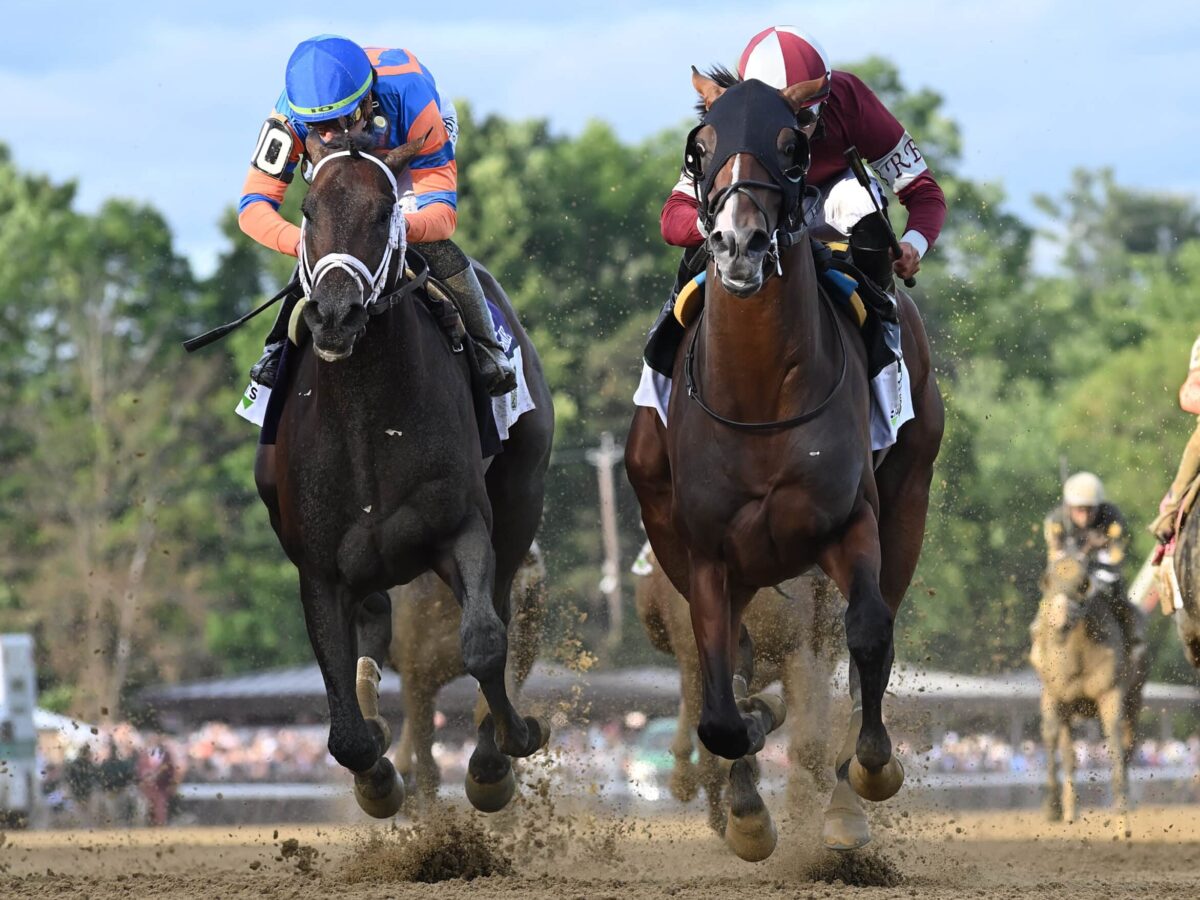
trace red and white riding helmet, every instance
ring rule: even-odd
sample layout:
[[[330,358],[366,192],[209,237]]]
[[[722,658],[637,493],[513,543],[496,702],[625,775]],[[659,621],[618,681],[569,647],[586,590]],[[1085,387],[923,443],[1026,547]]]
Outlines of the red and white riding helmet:
[[[801,82],[823,79],[821,87],[812,98],[809,106],[814,106],[824,100],[830,89],[831,70],[827,56],[819,43],[798,29],[790,26],[778,26],[765,29],[752,38],[740,56],[736,71],[741,79],[757,79],[780,90]]]

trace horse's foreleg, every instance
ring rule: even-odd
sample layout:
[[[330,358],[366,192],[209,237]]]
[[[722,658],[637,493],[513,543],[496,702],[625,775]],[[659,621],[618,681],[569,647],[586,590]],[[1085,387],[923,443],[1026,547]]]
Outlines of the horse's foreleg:
[[[1063,807],[1063,820],[1068,823],[1073,823],[1077,815],[1077,794],[1075,779],[1076,760],[1069,717],[1065,714],[1060,721],[1058,736],[1059,751],[1063,773],[1062,803]]]
[[[462,530],[447,554],[435,562],[435,570],[451,589],[462,606],[460,637],[463,662],[468,673],[477,680],[491,712],[479,724],[477,745],[468,766],[467,791],[472,804],[484,811],[495,811],[507,804],[516,788],[509,756],[526,757],[544,745],[549,736],[549,724],[532,717],[520,718],[510,699],[505,683],[507,656],[507,632],[492,597],[495,580],[495,561],[488,529],[481,514],[476,513]]]
[[[1058,753],[1059,733],[1063,726],[1059,719],[1056,705],[1049,696],[1044,688],[1041,703],[1041,735],[1046,761],[1046,794],[1043,805],[1046,818],[1052,822],[1061,821],[1063,817],[1062,790],[1060,779]]]
[[[389,740],[381,721],[367,722],[378,712],[360,708],[359,665],[352,600],[344,589],[315,577],[301,574],[301,594],[309,637],[325,682],[330,718],[329,752],[340,764],[355,773],[355,793],[361,807],[374,817],[385,818],[394,815],[403,801],[403,787],[391,762],[384,755]],[[362,657],[368,668],[372,667],[377,687],[379,668],[371,658]]]
[[[903,772],[893,755],[891,741],[882,720],[882,700],[889,678],[894,655],[893,634],[893,613],[884,601],[879,588],[880,556],[879,540],[874,511],[865,502],[860,504],[840,543],[831,546],[822,554],[821,566],[837,584],[848,601],[845,619],[848,650],[861,678],[862,719],[849,772],[853,789],[867,800],[880,801],[893,796],[903,782]]]
[[[1127,723],[1124,713],[1124,698],[1121,690],[1114,688],[1101,697],[1097,702],[1098,712],[1103,728],[1112,766],[1112,791],[1113,801],[1122,831],[1123,836],[1127,838],[1131,836],[1126,757],[1123,746],[1124,732]]]
[[[690,594],[689,576],[690,566],[686,549],[679,539],[672,523],[673,490],[665,430],[655,410],[639,406],[635,412],[625,447],[624,461],[627,475],[638,499],[643,524],[659,565],[677,591],[686,597]]]
[[[692,624],[698,652],[702,687],[702,703],[698,729],[699,738],[711,752],[728,759],[738,759],[761,748],[765,734],[751,735],[751,722],[739,711],[733,687],[733,662],[737,647],[738,627],[733,621],[733,610],[726,566],[718,562],[693,558],[689,574],[691,593],[688,597]]]

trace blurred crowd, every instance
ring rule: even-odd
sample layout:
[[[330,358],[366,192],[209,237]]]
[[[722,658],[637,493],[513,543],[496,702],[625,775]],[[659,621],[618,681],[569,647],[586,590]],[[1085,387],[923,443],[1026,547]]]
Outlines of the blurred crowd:
[[[1031,740],[1022,741],[1017,747],[997,736],[985,734],[963,735],[950,731],[923,753],[914,754],[925,762],[929,771],[943,773],[968,773],[1045,771],[1046,757],[1042,743]],[[1130,766],[1146,768],[1185,767],[1200,772],[1200,735],[1193,735],[1185,740],[1144,740],[1136,744]],[[1076,765],[1080,769],[1107,768],[1110,764],[1106,742],[1079,739],[1073,742]],[[902,746],[899,751],[907,757],[911,752]]]
[[[319,725],[273,728],[238,728],[212,721],[187,734],[176,736],[140,732],[125,724],[84,733],[83,739],[51,741],[40,747],[48,806],[81,824],[165,824],[177,809],[180,784],[313,783],[342,781],[344,773],[327,751],[327,727]],[[638,713],[621,719],[580,727],[556,729],[550,752],[536,762],[554,782],[581,787],[593,795],[662,800],[673,759],[669,750],[674,734],[674,719],[647,720]],[[917,766],[934,773],[1019,773],[1045,770],[1045,753],[1039,741],[1025,740],[1016,746],[992,734],[960,734],[951,730],[931,744],[898,743],[898,751]],[[1142,740],[1134,750],[1132,766],[1153,768],[1183,767],[1200,772],[1200,734],[1181,740]],[[472,738],[435,741],[433,751],[446,784],[460,783],[475,743]],[[788,762],[784,741],[777,732],[759,756],[766,780],[785,780]],[[1079,769],[1103,769],[1109,765],[1105,743],[1080,739],[1073,744]]]

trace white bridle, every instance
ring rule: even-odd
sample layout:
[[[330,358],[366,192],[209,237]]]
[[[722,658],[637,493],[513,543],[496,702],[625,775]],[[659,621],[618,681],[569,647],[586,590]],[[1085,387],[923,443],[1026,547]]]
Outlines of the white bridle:
[[[395,199],[389,229],[388,243],[380,263],[373,273],[358,257],[345,253],[331,253],[321,257],[314,266],[309,264],[305,235],[308,219],[302,219],[299,253],[299,267],[300,279],[306,296],[310,296],[325,276],[335,269],[344,270],[357,284],[368,312],[378,300],[387,281],[392,259],[398,254],[400,261],[397,268],[402,269],[406,246],[406,221],[401,208],[400,191],[395,177],[384,161],[369,153],[344,150],[325,155],[313,168],[310,179],[314,181],[320,168],[334,158],[354,156],[369,159],[382,169],[391,185]]]

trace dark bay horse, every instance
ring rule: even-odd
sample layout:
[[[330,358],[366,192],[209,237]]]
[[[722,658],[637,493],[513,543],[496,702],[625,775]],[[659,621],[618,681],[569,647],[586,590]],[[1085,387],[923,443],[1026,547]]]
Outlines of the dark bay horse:
[[[788,780],[789,805],[795,810],[806,808],[814,791],[826,791],[831,783],[829,754],[830,684],[842,639],[839,620],[843,602],[826,578],[814,572],[775,587],[760,590],[747,609],[745,622],[755,649],[754,681],[747,686],[752,693],[777,680],[781,682],[789,713]],[[640,621],[655,648],[674,657],[679,668],[681,694],[677,730],[670,749],[674,759],[670,782],[671,795],[686,804],[702,787],[707,797],[709,825],[719,834],[724,834],[728,819],[722,805],[726,779],[717,759],[701,742],[697,763],[693,765],[694,737],[701,709],[702,686],[699,661],[687,601],[678,593],[651,554],[650,571],[638,578],[635,602]]]
[[[315,168],[304,208],[300,272],[309,296],[301,312],[312,338],[284,362],[293,375],[276,390],[287,391],[274,446],[260,446],[255,479],[283,548],[298,570],[307,630],[325,681],[330,717],[329,751],[355,775],[356,800],[371,816],[391,817],[403,801],[403,787],[385,754],[391,735],[378,713],[377,687],[391,638],[388,589],[432,570],[448,585],[462,607],[460,638],[465,668],[479,683],[491,713],[480,722],[478,745],[469,765],[466,794],[477,808],[492,811],[508,803],[515,786],[509,757],[529,756],[549,739],[545,722],[516,714],[505,687],[510,585],[539,525],[553,426],[552,404],[535,351],[498,286],[481,271],[484,286],[502,306],[523,353],[525,372],[537,408],[515,423],[502,453],[484,466],[466,353],[455,351],[421,299],[404,295],[404,225],[396,179],[423,143],[420,139],[378,158],[351,135],[323,145],[311,137],[306,148]]]
[[[739,771],[744,755],[758,751],[778,717],[753,702],[740,699],[736,685],[751,682],[754,652],[742,616],[756,589],[774,585],[819,564],[849,602],[845,618],[855,708],[829,815],[847,813],[837,794],[845,779],[864,799],[886,800],[904,779],[882,719],[882,701],[893,660],[893,621],[917,566],[924,533],[932,471],[943,433],[944,414],[923,325],[912,299],[899,293],[904,358],[909,369],[915,417],[904,426],[878,471],[873,470],[870,436],[870,398],[864,344],[848,319],[835,310],[820,289],[801,210],[809,148],[800,116],[817,83],[803,83],[780,92],[754,79],[724,87],[694,71],[692,79],[708,113],[689,137],[686,164],[696,177],[710,254],[705,311],[689,328],[676,365],[666,427],[651,408],[638,408],[626,446],[626,470],[640,500],[643,522],[656,555],[678,590],[688,599],[703,675],[703,706],[697,733],[713,753],[733,760],[729,843],[742,858],[764,858],[774,845],[773,829],[761,800]],[[842,847],[861,845],[868,837],[860,810],[860,823]]]
[[[1120,831],[1126,837],[1130,836],[1127,771],[1146,676],[1144,666],[1136,666],[1125,648],[1121,628],[1105,593],[1113,587],[1090,576],[1084,560],[1068,556],[1050,562],[1043,577],[1038,629],[1033,640],[1031,661],[1042,682],[1041,727],[1047,762],[1046,814],[1050,820],[1075,821],[1077,805],[1074,781],[1075,757],[1071,734],[1072,721],[1078,718],[1097,718],[1101,724],[1112,762],[1112,793]],[[1059,762],[1063,767],[1063,784],[1059,780]]]

